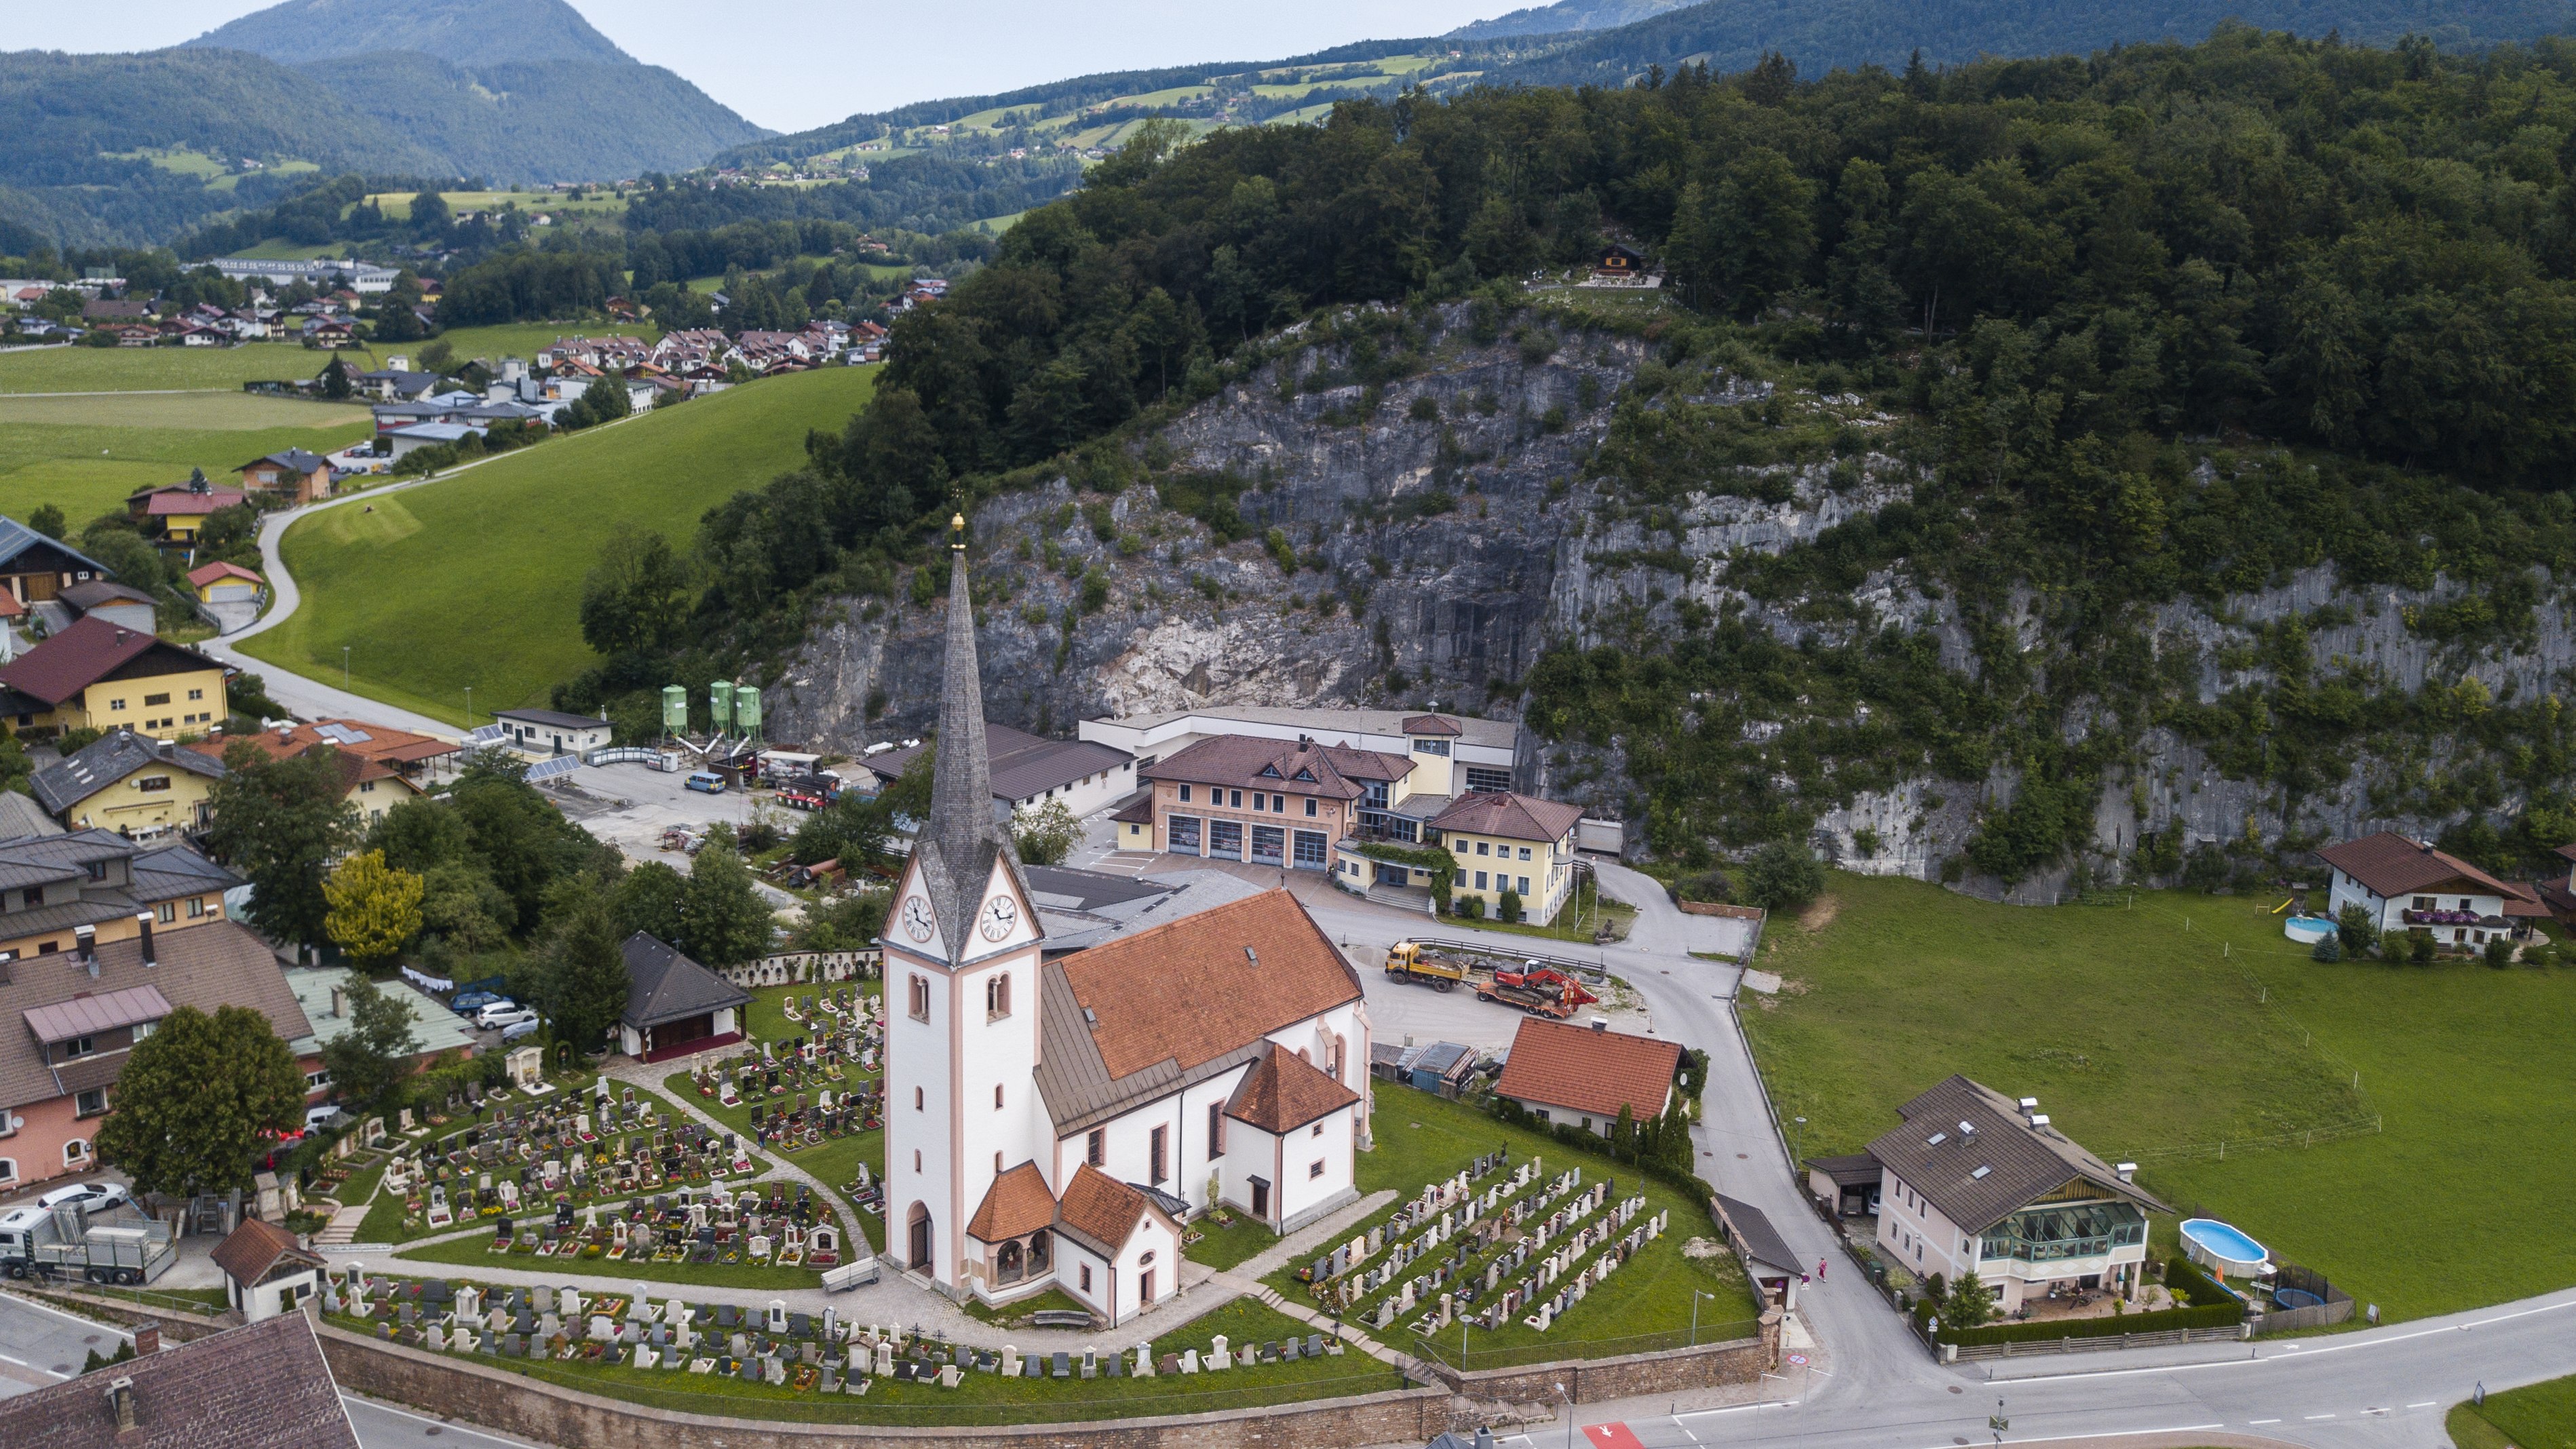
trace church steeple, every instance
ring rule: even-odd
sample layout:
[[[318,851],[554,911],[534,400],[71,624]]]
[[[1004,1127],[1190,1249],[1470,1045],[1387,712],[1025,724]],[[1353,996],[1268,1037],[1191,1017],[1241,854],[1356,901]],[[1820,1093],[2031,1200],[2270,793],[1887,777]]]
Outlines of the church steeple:
[[[968,919],[981,900],[997,854],[1015,859],[1009,838],[996,824],[981,694],[979,666],[966,553],[965,522],[961,515],[952,519],[951,574],[942,692],[929,816],[916,852],[953,962],[963,960],[973,938]]]

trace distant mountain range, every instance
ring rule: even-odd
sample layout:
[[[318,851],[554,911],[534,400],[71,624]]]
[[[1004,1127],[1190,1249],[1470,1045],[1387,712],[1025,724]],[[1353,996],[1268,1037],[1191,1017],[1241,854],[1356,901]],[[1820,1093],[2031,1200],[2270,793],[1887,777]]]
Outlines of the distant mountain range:
[[[286,0],[170,50],[112,55],[0,53],[0,217],[75,245],[162,239],[208,214],[273,198],[285,184],[281,161],[389,177],[482,178],[497,183],[615,179],[698,167],[718,152],[769,135],[668,70],[638,63],[561,0]]]
[[[1615,29],[1676,9],[1685,0],[1560,0],[1554,4],[1517,10],[1489,20],[1475,22],[1448,33],[1447,39],[1489,39],[1506,36],[1549,35]]]

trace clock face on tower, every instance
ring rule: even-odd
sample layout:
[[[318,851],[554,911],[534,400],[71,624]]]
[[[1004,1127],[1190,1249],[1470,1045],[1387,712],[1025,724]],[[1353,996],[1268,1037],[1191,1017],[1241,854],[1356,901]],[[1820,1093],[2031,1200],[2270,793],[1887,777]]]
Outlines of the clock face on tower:
[[[998,942],[1008,936],[1016,923],[1016,906],[1009,897],[996,895],[987,902],[980,923],[980,931],[987,941]]]
[[[923,896],[915,895],[907,898],[902,913],[903,926],[907,935],[917,943],[928,942],[935,931],[935,919],[929,904]]]

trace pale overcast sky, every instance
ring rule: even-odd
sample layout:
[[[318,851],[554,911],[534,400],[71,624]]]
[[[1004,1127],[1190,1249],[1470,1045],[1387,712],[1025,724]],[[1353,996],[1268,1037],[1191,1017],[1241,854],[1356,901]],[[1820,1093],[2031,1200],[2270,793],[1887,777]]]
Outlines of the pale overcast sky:
[[[886,0],[571,0],[592,24],[640,60],[676,71],[757,124],[791,132],[904,103],[953,95],[990,93],[1091,72],[1200,62],[1268,60],[1362,39],[1432,35],[1519,7],[1533,0],[1125,0],[1083,6],[1028,0],[953,0],[933,5],[898,5]],[[270,0],[101,0],[66,7],[21,0],[0,36],[0,47],[91,52],[140,50],[175,44],[266,5]]]

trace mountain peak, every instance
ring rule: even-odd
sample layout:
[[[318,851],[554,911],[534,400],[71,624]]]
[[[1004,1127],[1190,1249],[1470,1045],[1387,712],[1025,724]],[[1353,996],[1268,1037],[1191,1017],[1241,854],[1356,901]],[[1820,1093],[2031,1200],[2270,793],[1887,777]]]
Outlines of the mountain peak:
[[[186,44],[251,52],[291,65],[375,52],[404,51],[423,53],[465,67],[562,59],[636,65],[634,59],[585,20],[566,0],[415,0],[393,7],[376,0],[288,0],[210,31]]]

